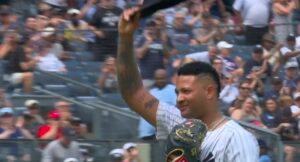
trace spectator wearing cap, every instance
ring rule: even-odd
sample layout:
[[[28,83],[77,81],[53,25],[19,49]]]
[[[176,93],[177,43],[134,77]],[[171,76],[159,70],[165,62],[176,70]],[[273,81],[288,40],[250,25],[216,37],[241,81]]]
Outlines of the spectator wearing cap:
[[[265,92],[265,98],[279,98],[280,95],[282,95],[282,88],[283,86],[282,81],[279,76],[273,76],[271,79],[271,89],[270,89],[266,91]]]
[[[25,128],[30,131],[30,133],[34,135],[38,129],[41,125],[45,124],[45,120],[43,118],[40,114],[40,109],[39,102],[35,100],[26,100],[24,104],[27,109],[27,110],[23,112],[23,119],[25,123],[24,124],[24,128]]]
[[[253,0],[235,0],[233,7],[238,20],[237,19],[238,23],[243,24],[245,27],[244,32],[246,39],[246,43],[250,45],[252,45],[259,44],[263,35],[268,32],[269,19],[270,15],[270,6],[269,1]]]
[[[50,49],[50,53],[52,53],[61,60],[66,60],[70,58],[67,52],[66,53],[63,44],[64,44],[63,39],[63,34],[56,30],[59,28],[59,25],[55,26],[57,27],[47,27],[43,29],[42,30],[41,35],[42,37],[41,42],[42,46],[44,42],[49,43]],[[58,22],[56,23],[61,23],[60,25],[64,26],[62,28],[65,28],[65,21],[63,20],[58,20],[56,21],[61,21],[63,22]],[[59,19],[61,18],[56,18]],[[64,29],[60,29],[62,30]]]
[[[250,59],[246,61],[245,65],[244,66],[244,76],[253,75],[253,77],[255,77],[262,80],[264,82],[266,81],[269,76],[271,76],[271,74],[272,70],[270,65],[267,60],[266,61],[263,57],[263,49],[261,45],[256,45],[254,48]]]
[[[268,60],[269,63],[272,67],[273,65],[273,73],[276,74],[278,69],[279,69],[280,63],[280,51],[279,51],[283,44],[277,43],[277,45],[275,39],[273,35],[269,33],[265,33],[262,38],[261,43],[263,50],[263,55],[264,59]]]
[[[185,55],[185,58],[183,59],[186,59],[185,62],[195,61],[199,61],[209,63],[207,64],[212,64],[212,62],[217,56],[218,52],[218,48],[214,45],[208,45],[207,47],[207,51],[199,52],[197,52]]]
[[[142,162],[139,156],[139,151],[136,144],[134,143],[126,143],[123,145],[124,155],[125,155],[124,162]]]
[[[117,148],[112,150],[109,152],[109,159],[110,161],[108,162],[124,162],[124,150],[121,148]]]
[[[61,9],[65,9],[63,8],[67,7],[67,1],[65,0],[43,0],[43,2],[49,5],[54,8]]]
[[[296,62],[287,62],[284,66],[285,71],[284,75],[283,86],[286,90],[285,90],[287,94],[292,94],[296,88],[296,81],[298,74],[298,63]]]
[[[178,45],[184,45],[193,44],[197,44],[197,42],[194,38],[192,31],[192,30],[190,27],[189,28],[185,22],[185,16],[186,16],[185,12],[181,11],[177,11],[174,15],[173,24],[172,22],[172,27],[166,31],[172,42],[175,46]]]
[[[287,47],[284,46],[280,48],[281,58],[282,56],[281,61],[281,63],[284,65],[288,63],[292,63],[291,62],[298,65],[297,57],[300,56],[300,51],[293,51],[293,50],[288,48],[288,47]]]
[[[41,162],[58,162],[63,161],[69,158],[73,158],[79,160],[83,159],[82,158],[79,145],[75,140],[76,140],[76,134],[75,132],[72,128],[68,127],[63,127],[61,130],[62,135],[58,139],[53,141],[49,143],[43,151],[42,156],[42,158]]]
[[[277,42],[282,43],[284,43],[286,38],[288,35],[288,34],[292,33],[292,28],[290,16],[291,16],[292,12],[296,7],[296,3],[295,1],[279,0],[273,0],[272,6],[273,16],[273,21],[275,25],[275,27],[274,28]]]
[[[100,4],[99,4],[95,13],[92,18],[91,25],[96,28],[93,30],[96,35],[96,42],[94,48],[95,56],[95,60],[100,61],[104,61],[107,55],[111,55],[116,56],[117,51],[118,31],[117,31],[119,16],[121,15],[122,9],[116,6],[115,4],[115,0],[100,0]]]
[[[7,107],[0,109],[0,139],[4,139],[17,140],[22,138],[25,139],[33,139],[33,137],[28,130],[24,128],[24,122],[21,120],[15,121],[15,114],[12,108]],[[18,160],[30,161],[30,156],[27,154],[25,154],[19,150],[19,149],[16,144],[12,143],[6,145],[9,150],[10,151],[6,154],[6,158],[9,162],[9,160],[15,160],[19,158],[21,158]]]
[[[136,56],[138,60],[139,66],[143,80],[144,85],[149,88],[149,87],[153,85],[154,80],[153,79],[153,75],[156,69],[164,68],[165,66],[164,60],[169,58],[171,52],[174,47],[171,41],[167,38],[163,36],[162,35],[161,31],[159,31],[154,20],[150,20],[146,22],[146,27],[143,32],[143,36],[139,39],[136,42],[135,48]]]
[[[0,51],[0,59],[5,59],[3,60],[9,61],[8,62],[4,68],[5,74],[7,75],[7,79],[13,86],[21,84],[23,89],[24,94],[25,93],[31,93],[32,89],[33,75],[33,71],[35,66],[38,61],[38,57],[33,57],[32,54],[26,53],[25,52],[25,48],[24,48],[18,44],[18,39],[19,41],[20,35],[14,31],[7,31],[3,43],[1,44]]]
[[[82,44],[77,44],[79,43],[86,42],[87,40],[86,35],[87,31],[89,28],[88,24],[83,20],[81,20],[79,16],[80,12],[79,10],[72,8],[74,9],[69,9],[67,13],[70,20],[66,21],[65,35],[64,33],[66,39],[70,41],[71,45],[73,45],[73,48],[76,48],[76,44],[77,46],[81,45],[82,47]]]
[[[239,56],[237,56],[234,58],[233,58],[230,56],[231,52],[232,47],[233,49],[233,44],[231,44],[225,41],[222,41],[218,42],[217,46],[219,50],[220,54],[217,56],[222,59],[223,65],[223,72],[227,72],[231,73],[235,76],[241,76],[243,73],[243,66],[244,64],[242,60]]]
[[[5,89],[0,86],[0,108],[3,107],[11,107],[12,105],[11,101],[10,100],[5,92]]]
[[[286,38],[286,42],[287,48],[288,48],[293,51],[297,50],[296,49],[296,38],[294,34],[289,34]]]
[[[211,17],[210,13],[209,12],[205,12],[202,14],[201,21],[201,28],[196,29],[194,30],[195,38],[197,44],[209,44],[217,42],[223,39],[223,34],[220,29],[219,27],[220,23],[219,21]]]
[[[61,136],[61,127],[60,116],[58,112],[54,110],[47,112],[47,120],[45,125],[41,125],[38,129],[36,133],[36,137],[39,139],[46,139],[50,140],[57,139]]]
[[[86,123],[85,125],[79,117],[72,117],[71,121],[70,122],[71,126],[75,131],[77,139],[85,139],[87,134],[87,128]]]
[[[264,100],[264,104],[263,111],[260,117],[263,124],[270,128],[270,129],[275,127],[277,123],[276,122],[276,118],[278,118],[280,114],[281,108],[280,108],[276,98],[268,98]]]

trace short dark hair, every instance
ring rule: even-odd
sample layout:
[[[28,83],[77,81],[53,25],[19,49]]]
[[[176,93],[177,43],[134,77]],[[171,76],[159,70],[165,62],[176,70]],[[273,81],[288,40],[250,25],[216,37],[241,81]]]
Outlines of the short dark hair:
[[[218,94],[217,95],[218,97],[221,90],[221,87],[219,75],[215,69],[209,64],[204,62],[192,62],[184,65],[178,69],[177,74],[178,76],[183,75],[192,75],[196,76],[199,75],[203,75],[203,74],[208,76],[213,80],[217,87],[216,86]]]

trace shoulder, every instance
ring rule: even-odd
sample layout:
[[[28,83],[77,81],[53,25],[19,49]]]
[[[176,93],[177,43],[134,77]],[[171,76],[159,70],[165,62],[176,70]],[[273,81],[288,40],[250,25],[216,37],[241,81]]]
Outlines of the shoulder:
[[[231,120],[225,125],[226,129],[231,131],[232,133],[230,138],[239,141],[239,139],[245,142],[250,142],[256,144],[257,144],[257,141],[255,137],[249,132],[244,128],[238,124],[238,123],[233,120]]]

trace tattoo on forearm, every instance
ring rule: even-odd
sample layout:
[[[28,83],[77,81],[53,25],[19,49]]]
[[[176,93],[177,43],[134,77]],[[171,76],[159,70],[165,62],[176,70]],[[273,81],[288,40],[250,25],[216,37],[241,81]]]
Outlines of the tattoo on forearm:
[[[117,58],[118,80],[121,93],[132,94],[138,87],[142,86],[142,83],[140,75],[137,69],[137,66],[134,60],[135,60],[134,56],[133,47],[133,42],[132,38],[122,38],[122,40],[120,39],[118,43],[118,56]]]

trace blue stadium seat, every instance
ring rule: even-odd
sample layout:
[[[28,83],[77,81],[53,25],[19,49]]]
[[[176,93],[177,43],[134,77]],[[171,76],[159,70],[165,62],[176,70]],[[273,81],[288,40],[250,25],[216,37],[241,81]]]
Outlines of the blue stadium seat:
[[[83,83],[87,83],[88,80],[84,72],[80,71],[69,71],[66,75],[67,77],[75,81],[81,82]]]
[[[68,71],[82,71],[83,69],[82,65],[77,61],[73,60],[69,60],[71,61],[65,61],[64,64],[65,64]]]
[[[51,91],[55,93],[57,93],[64,96],[70,96],[70,92],[67,86],[65,85],[45,85],[44,89],[45,88],[47,90]]]
[[[57,78],[40,72],[35,72],[34,75],[34,81],[35,85],[45,86],[46,85],[61,85],[65,84],[63,80]],[[56,75],[60,75],[64,76],[64,74],[61,74],[55,73]]]
[[[96,93],[92,92],[92,90],[85,87],[80,86],[69,83],[67,85],[70,91],[70,95],[71,97],[86,96],[95,96],[95,94]]]
[[[105,102],[118,106],[123,107],[128,107],[128,106],[125,102],[122,97],[119,93],[106,93],[108,94],[104,94],[100,96],[100,99],[104,101]]]
[[[95,61],[90,61],[86,62],[81,62],[81,63],[84,68],[86,72],[94,72],[99,73],[101,70],[101,68],[103,64],[103,62]]]

